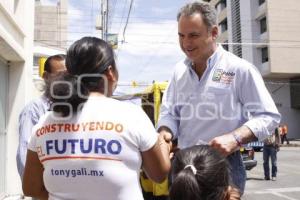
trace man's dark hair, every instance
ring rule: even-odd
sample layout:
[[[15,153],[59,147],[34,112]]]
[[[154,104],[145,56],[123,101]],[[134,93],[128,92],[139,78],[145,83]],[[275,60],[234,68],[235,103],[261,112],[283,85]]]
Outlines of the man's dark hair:
[[[67,55],[61,54],[58,54],[48,57],[46,61],[45,62],[44,67],[44,71],[49,72],[47,73],[51,73],[52,71],[51,65],[51,61],[54,60],[60,61],[65,60],[66,56]]]

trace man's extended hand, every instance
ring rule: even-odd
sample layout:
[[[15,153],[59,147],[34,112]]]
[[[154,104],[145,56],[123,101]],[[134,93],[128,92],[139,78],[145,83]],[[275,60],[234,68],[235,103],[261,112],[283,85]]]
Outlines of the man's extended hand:
[[[241,144],[245,144],[256,139],[257,139],[250,129],[246,126],[242,126],[237,129],[227,134],[213,138],[209,143],[209,145],[210,145],[224,155],[227,156],[235,151],[239,150],[239,146],[240,148]]]
[[[226,135],[219,136],[212,139],[209,143],[209,145],[210,145],[217,150],[222,154],[225,156],[227,156],[235,151],[239,149],[239,146],[237,142],[232,134],[224,134]]]

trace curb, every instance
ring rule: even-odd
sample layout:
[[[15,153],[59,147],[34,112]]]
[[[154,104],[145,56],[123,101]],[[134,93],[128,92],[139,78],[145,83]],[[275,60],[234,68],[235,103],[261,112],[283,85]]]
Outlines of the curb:
[[[300,144],[282,144],[284,145],[280,145],[280,147],[300,147]]]

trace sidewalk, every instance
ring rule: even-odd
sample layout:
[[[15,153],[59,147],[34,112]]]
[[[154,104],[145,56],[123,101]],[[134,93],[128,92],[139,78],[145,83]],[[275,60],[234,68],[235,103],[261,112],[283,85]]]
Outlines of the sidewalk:
[[[285,140],[284,144],[280,145],[283,147],[300,147],[300,139],[291,139],[290,138],[289,143],[288,145]]]

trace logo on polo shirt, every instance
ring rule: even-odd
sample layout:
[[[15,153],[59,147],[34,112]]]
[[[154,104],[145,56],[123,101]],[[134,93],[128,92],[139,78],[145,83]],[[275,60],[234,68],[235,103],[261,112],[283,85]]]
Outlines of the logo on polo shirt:
[[[226,84],[230,84],[234,78],[235,77],[235,73],[233,72],[227,72],[222,69],[216,69],[213,74],[212,80],[216,82],[224,83]]]
[[[221,78],[223,70],[221,69],[216,69],[214,72],[212,79],[214,81],[219,82]]]

